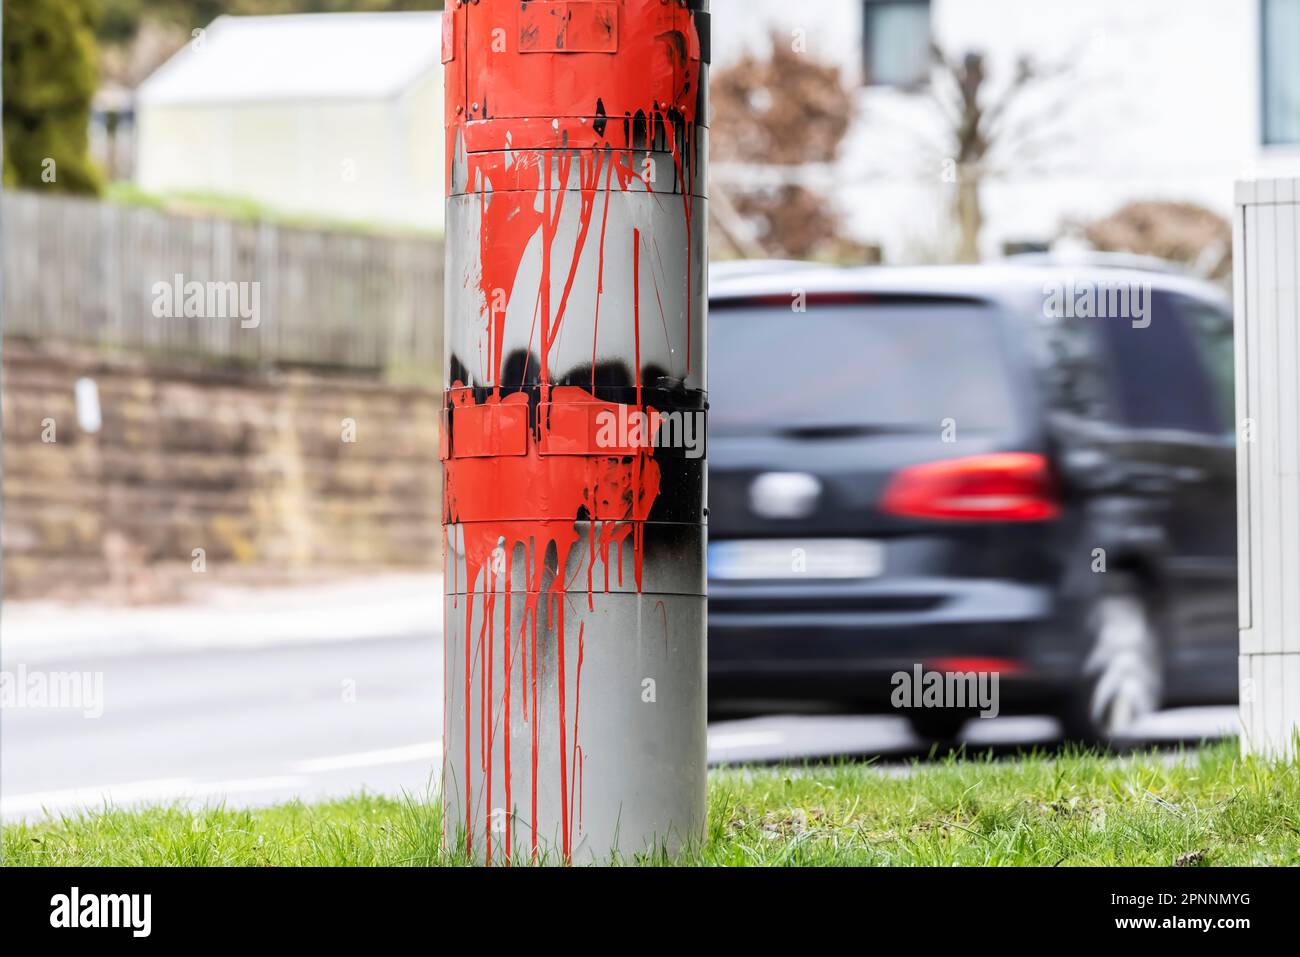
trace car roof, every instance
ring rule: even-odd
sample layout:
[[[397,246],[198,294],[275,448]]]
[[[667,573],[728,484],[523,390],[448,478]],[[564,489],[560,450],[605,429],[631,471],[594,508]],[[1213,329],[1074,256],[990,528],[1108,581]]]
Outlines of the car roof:
[[[711,276],[709,297],[712,302],[771,296],[788,296],[796,291],[808,294],[855,294],[926,295],[970,298],[1021,306],[1043,296],[1046,284],[1055,283],[1067,288],[1080,282],[1149,284],[1153,289],[1210,301],[1231,308],[1231,299],[1219,286],[1192,276],[1126,267],[1000,262],[989,264],[897,267],[889,266],[848,267],[814,266],[804,269]]]

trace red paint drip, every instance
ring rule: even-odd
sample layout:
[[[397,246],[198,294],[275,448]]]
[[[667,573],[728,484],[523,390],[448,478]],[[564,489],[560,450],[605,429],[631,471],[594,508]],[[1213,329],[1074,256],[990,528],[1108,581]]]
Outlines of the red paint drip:
[[[466,825],[466,853],[472,855],[473,813],[471,799],[471,784],[469,770],[471,766],[471,724],[468,713],[470,706],[472,681],[471,672],[470,645],[472,630],[472,593],[467,599],[465,644],[465,673],[464,688],[466,713],[465,728],[465,803]]]
[[[578,740],[578,728],[580,712],[580,700],[581,676],[584,653],[584,631],[585,623],[580,623],[578,638],[578,657],[576,669],[573,737],[572,742],[573,768],[569,783],[568,804],[568,816],[572,820],[574,809],[574,780],[579,772],[582,757],[582,753]],[[581,808],[579,804],[578,809],[578,826],[581,827]]]
[[[564,625],[563,592],[556,594],[556,633],[558,720],[559,767],[560,777],[562,849],[566,863],[571,862],[570,806],[564,798],[567,783],[567,758],[565,690],[567,683],[565,671]]]
[[[597,362],[597,356],[600,304],[604,289],[604,254],[609,206],[611,202],[611,181],[614,165],[612,160],[606,167],[605,199],[602,214],[598,253],[597,287],[593,323],[591,377],[591,390],[595,392],[595,373]]]
[[[511,753],[511,703],[513,650],[511,622],[512,555],[505,555],[504,585],[505,607],[502,633],[505,641],[504,676],[505,684],[503,706],[504,789],[505,793],[505,861],[509,866],[513,849],[512,826],[513,815]]]

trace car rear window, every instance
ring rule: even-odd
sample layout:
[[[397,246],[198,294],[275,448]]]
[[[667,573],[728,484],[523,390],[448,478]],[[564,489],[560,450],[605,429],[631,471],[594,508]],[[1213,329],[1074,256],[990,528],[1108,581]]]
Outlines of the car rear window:
[[[1197,315],[1190,311],[1191,303],[1159,291],[1150,294],[1150,312],[1144,325],[1129,321],[1081,320],[1099,324],[1114,377],[1114,393],[1125,423],[1140,429],[1180,430],[1213,435],[1232,430],[1232,412],[1223,420],[1220,414],[1232,405],[1215,403],[1231,393],[1231,364],[1224,369],[1220,350],[1220,384],[1218,389],[1195,338]],[[1227,358],[1231,362],[1231,319],[1220,318],[1220,347],[1227,345]]]
[[[710,430],[720,434],[757,434],[797,430],[938,431],[950,417],[961,431],[1001,431],[1014,425],[1014,406],[997,315],[991,307],[967,302],[920,300],[914,302],[809,304],[806,312],[795,312],[787,304],[715,304],[709,323],[709,378]]]

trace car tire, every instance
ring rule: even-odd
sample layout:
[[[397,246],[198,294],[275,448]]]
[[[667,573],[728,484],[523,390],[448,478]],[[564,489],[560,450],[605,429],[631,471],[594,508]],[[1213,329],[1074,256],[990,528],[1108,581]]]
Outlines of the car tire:
[[[1130,576],[1110,572],[1084,614],[1086,652],[1080,686],[1069,695],[1061,719],[1066,738],[1082,744],[1107,747],[1132,737],[1136,723],[1160,708],[1164,684],[1163,658],[1157,618],[1151,601],[1138,581]]]

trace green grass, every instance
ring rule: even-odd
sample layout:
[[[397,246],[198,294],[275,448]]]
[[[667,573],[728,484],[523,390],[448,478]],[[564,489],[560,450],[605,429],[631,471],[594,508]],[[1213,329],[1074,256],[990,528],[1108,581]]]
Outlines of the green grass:
[[[900,770],[859,763],[717,770],[710,777],[708,829],[704,843],[671,861],[661,858],[636,862],[699,865],[1300,865],[1300,765],[1240,759],[1234,741],[1187,752],[1109,757],[1083,753],[1037,754],[1009,760],[952,757]],[[3,827],[3,862],[7,865],[434,865],[467,863],[462,856],[439,849],[440,806],[434,801],[363,796],[316,805],[294,803],[258,810],[157,808],[134,811],[118,810]]]
[[[117,181],[106,187],[103,194],[104,201],[123,205],[150,208],[169,213],[256,222],[268,222],[285,226],[339,232],[415,238],[441,238],[441,229],[426,229],[403,224],[363,220],[352,220],[314,214],[288,212],[243,196],[207,192],[185,191],[159,194],[145,192],[129,181]]]

